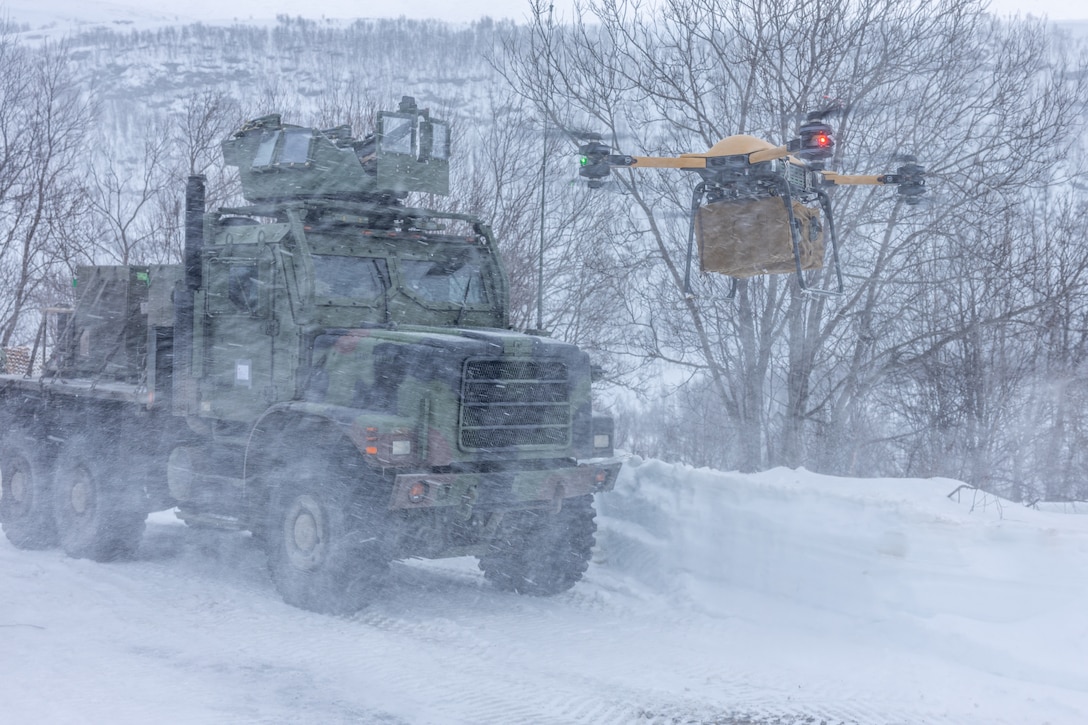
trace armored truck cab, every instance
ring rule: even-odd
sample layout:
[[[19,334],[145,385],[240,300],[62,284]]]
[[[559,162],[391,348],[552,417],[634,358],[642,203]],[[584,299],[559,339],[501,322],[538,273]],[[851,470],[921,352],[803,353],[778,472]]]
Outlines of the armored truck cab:
[[[223,143],[225,160],[238,167],[248,205],[205,212],[202,178],[189,179],[184,265],[81,268],[77,276],[78,301],[73,310],[54,312],[59,336],[39,376],[0,375],[0,520],[10,541],[25,548],[60,545],[71,555],[104,560],[126,555],[138,546],[147,512],[172,508],[190,525],[249,530],[267,551],[273,580],[287,602],[334,614],[355,611],[373,597],[392,559],[475,554],[486,577],[503,589],[548,595],[573,587],[587,566],[595,530],[592,495],[612,488],[620,465],[612,457],[612,420],[592,412],[589,357],[571,344],[509,330],[507,280],[488,225],[473,217],[408,207],[402,201],[411,190],[439,194],[448,191],[449,128],[406,99],[396,113],[379,114],[377,134],[358,142],[343,128],[322,131],[286,125],[275,115],[249,123]]]

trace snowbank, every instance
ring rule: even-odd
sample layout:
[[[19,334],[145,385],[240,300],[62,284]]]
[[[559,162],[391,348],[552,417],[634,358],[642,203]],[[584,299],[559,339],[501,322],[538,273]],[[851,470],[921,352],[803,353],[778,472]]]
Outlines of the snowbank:
[[[1071,597],[1088,591],[1083,577],[1088,551],[1088,519],[1032,510],[967,489],[951,500],[947,496],[961,485],[949,479],[844,479],[782,468],[749,476],[630,459],[616,495],[599,498],[603,529],[600,544],[608,566],[643,583],[648,589],[671,593],[679,602],[715,612],[729,604],[720,594],[734,588],[787,597],[802,603],[848,614],[876,616],[898,612],[927,617],[940,613],[1001,619],[1022,617],[1050,608],[1063,593]]]
[[[960,484],[946,480],[852,480],[782,469],[746,476],[630,459],[614,492],[599,496],[599,547],[585,580],[564,596],[540,599],[496,592],[468,559],[401,564],[379,602],[353,618],[336,620],[282,604],[268,581],[262,556],[247,535],[187,529],[168,514],[154,515],[136,560],[107,565],[67,559],[58,551],[19,551],[0,539],[0,721],[18,723],[289,723],[648,723],[932,725],[1082,725],[1088,718],[1088,516],[1030,510],[991,498],[946,496]]]
[[[1088,517],[1034,510],[965,488],[954,480],[846,479],[781,468],[752,476],[630,459],[615,495],[600,497],[602,567],[619,579],[637,586],[644,597],[662,597],[674,608],[719,618],[750,619],[767,628],[767,643],[776,641],[771,631],[809,631],[823,651],[804,664],[797,677],[838,671],[847,691],[879,693],[891,701],[910,695],[935,696],[943,687],[949,698],[994,698],[966,709],[979,722],[1021,722],[1088,723],[1088,523]],[[1039,706],[1050,687],[1062,691],[1052,713]],[[918,675],[917,666],[956,680],[939,683]],[[840,655],[860,643],[862,660],[851,662]],[[772,654],[766,664],[773,670],[778,661]],[[753,660],[768,658],[762,646]]]

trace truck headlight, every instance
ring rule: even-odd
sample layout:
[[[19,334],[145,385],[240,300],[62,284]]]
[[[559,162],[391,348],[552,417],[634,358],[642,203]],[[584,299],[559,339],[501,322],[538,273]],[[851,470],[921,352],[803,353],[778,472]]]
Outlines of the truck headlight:
[[[594,448],[610,448],[610,436],[607,434],[594,434],[593,441]]]
[[[423,481],[418,481],[413,483],[408,490],[408,499],[411,503],[416,504],[424,502],[428,498],[429,488],[427,482]]]
[[[411,440],[397,439],[391,442],[391,455],[398,456],[409,455],[412,449]]]

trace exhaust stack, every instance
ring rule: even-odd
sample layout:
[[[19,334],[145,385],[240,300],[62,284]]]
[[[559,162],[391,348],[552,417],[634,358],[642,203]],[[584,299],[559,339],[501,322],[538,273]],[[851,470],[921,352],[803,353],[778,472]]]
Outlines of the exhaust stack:
[[[184,276],[174,289],[174,303],[172,407],[175,414],[188,414],[195,409],[196,402],[195,387],[191,377],[193,354],[193,336],[195,317],[195,293],[202,285],[202,252],[204,244],[203,229],[205,206],[205,177],[195,175],[189,177],[186,189],[185,208],[185,232],[183,256]]]
[[[203,218],[205,210],[205,177],[201,175],[195,175],[189,177],[186,189],[185,208],[185,235],[184,256],[186,288],[192,292],[200,287],[202,279],[201,260],[201,254],[203,247]]]

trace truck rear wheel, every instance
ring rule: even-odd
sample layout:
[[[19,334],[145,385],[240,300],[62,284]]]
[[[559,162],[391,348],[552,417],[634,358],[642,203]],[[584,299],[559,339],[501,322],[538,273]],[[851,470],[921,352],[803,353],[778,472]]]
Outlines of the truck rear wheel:
[[[312,465],[294,464],[269,474],[272,490],[268,522],[263,531],[272,578],[284,601],[295,606],[320,613],[344,615],[354,613],[369,603],[380,589],[388,571],[390,557],[385,539],[385,504],[367,499],[362,478],[333,473],[327,469],[336,467],[324,462]]]
[[[44,457],[26,434],[12,433],[0,441],[0,521],[7,537],[14,546],[23,549],[42,549],[56,546],[57,535],[53,512],[51,489],[51,473]]]
[[[487,579],[500,589],[525,594],[548,596],[566,591],[579,581],[587,568],[595,541],[596,524],[592,495],[564,499],[562,510],[557,513],[534,510],[507,513],[488,554],[479,557],[479,566]]]
[[[147,512],[137,510],[128,500],[122,483],[108,465],[107,456],[88,439],[79,437],[69,440],[58,457],[53,486],[54,511],[61,545],[67,554],[75,558],[87,558],[97,561],[110,561],[131,556],[138,548],[142,538]]]

